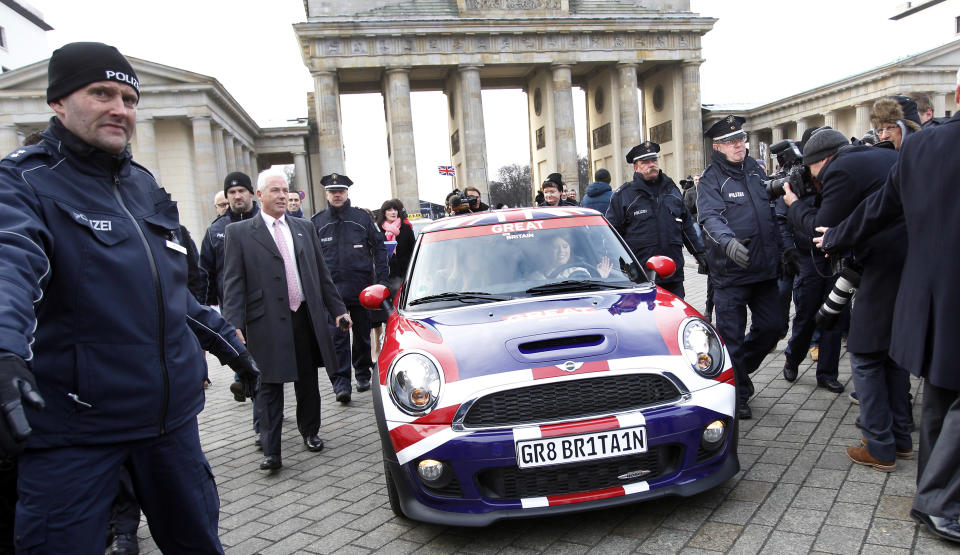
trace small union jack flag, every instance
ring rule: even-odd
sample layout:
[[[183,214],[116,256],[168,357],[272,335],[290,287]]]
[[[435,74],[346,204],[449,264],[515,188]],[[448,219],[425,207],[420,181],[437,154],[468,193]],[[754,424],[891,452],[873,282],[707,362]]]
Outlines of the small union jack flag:
[[[451,176],[455,176],[455,168],[452,166],[439,166],[438,169],[440,175]]]

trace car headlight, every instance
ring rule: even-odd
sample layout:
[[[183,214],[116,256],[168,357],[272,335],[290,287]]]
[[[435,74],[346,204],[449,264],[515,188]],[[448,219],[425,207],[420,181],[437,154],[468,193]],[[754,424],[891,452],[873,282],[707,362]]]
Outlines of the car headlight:
[[[701,376],[710,379],[720,374],[723,364],[723,348],[718,336],[711,326],[699,318],[693,318],[684,323],[681,327],[680,336],[680,346],[683,353],[695,372]]]
[[[436,363],[429,357],[420,353],[412,352],[401,355],[393,364],[389,378],[389,388],[392,400],[402,410],[410,414],[425,414],[434,408],[438,402],[441,386],[441,375]]]

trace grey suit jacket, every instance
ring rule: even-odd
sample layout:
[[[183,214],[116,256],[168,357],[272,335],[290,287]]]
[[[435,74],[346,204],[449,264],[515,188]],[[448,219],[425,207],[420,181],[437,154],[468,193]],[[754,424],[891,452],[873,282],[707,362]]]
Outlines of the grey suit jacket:
[[[284,265],[271,232],[260,215],[253,218],[227,225],[225,235],[224,288],[221,306],[223,316],[244,333],[248,349],[263,373],[263,381],[267,383],[296,382],[297,369]],[[347,312],[323,259],[317,234],[311,221],[286,216],[285,221],[290,228],[298,270],[315,337],[325,365],[336,365],[336,355],[328,324],[328,315],[338,316]]]

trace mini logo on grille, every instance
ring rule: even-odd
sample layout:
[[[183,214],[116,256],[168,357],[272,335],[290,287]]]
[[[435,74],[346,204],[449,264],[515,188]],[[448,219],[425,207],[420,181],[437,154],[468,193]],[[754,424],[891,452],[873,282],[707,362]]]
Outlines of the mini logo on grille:
[[[628,480],[642,477],[648,475],[653,471],[645,470],[637,470],[635,471],[629,472],[618,476],[617,478],[620,480]]]
[[[583,366],[583,363],[576,363],[572,361],[568,361],[556,366],[560,369],[567,372],[573,372]]]

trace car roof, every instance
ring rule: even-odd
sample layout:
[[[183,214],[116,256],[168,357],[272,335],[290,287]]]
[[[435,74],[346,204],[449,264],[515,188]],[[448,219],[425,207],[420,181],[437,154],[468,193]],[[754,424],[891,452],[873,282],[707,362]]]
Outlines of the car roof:
[[[594,215],[601,215],[596,210],[574,206],[565,206],[561,207],[549,207],[521,208],[474,213],[460,216],[449,217],[438,220],[422,229],[420,233],[428,233],[438,231],[464,228],[510,222],[518,222],[530,220],[536,220]]]

